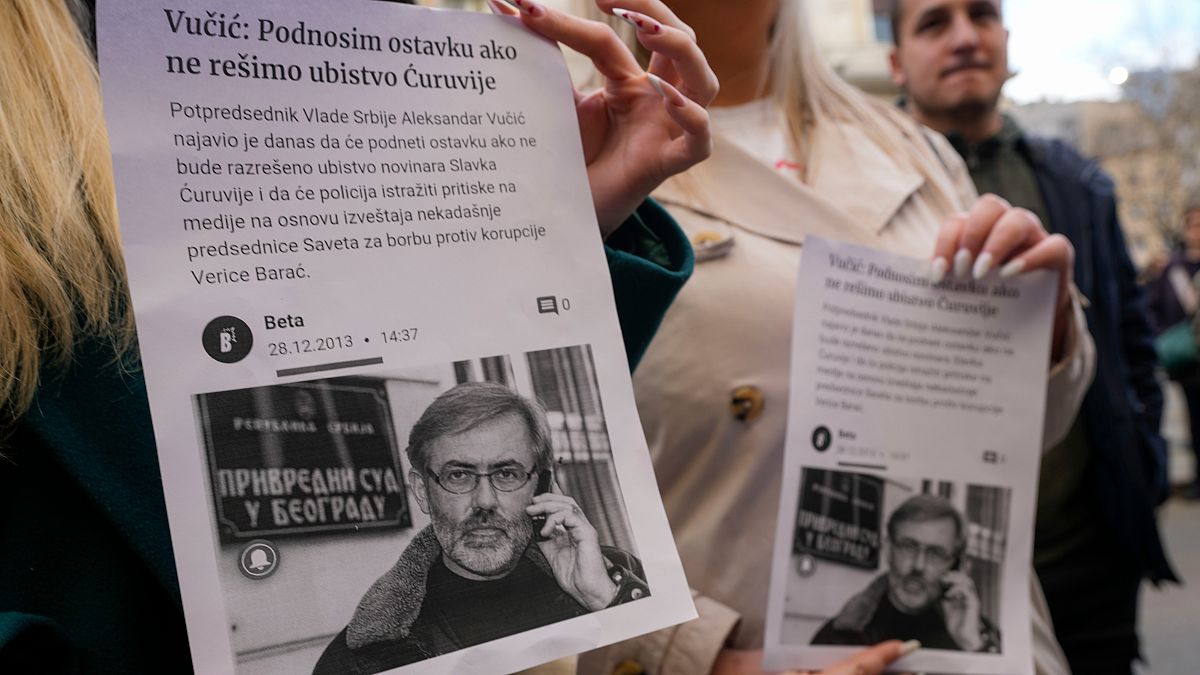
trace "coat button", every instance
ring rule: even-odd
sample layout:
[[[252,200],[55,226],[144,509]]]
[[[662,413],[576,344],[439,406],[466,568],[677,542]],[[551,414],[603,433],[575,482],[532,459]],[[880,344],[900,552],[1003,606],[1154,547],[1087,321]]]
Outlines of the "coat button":
[[[694,235],[691,240],[697,262],[701,262],[722,257],[728,254],[733,244],[732,237],[710,230],[702,230]]]
[[[625,660],[618,665],[613,671],[613,675],[645,675],[645,668],[639,663],[632,660]]]
[[[742,386],[737,388],[732,392],[730,406],[730,410],[734,417],[745,422],[753,422],[761,416],[765,403],[764,395],[758,387],[752,386]]]

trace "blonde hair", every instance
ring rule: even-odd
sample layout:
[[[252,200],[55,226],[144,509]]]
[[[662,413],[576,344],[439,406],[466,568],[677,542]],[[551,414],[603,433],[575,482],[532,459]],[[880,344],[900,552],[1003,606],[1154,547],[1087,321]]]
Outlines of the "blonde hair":
[[[126,276],[121,256],[109,146],[103,121],[98,75],[91,51],[63,0],[5,0],[0,3],[0,312],[0,427],[25,412],[33,398],[44,367],[67,365],[79,340],[96,337],[110,342],[118,356],[130,352],[135,335],[127,297]]]
[[[948,216],[959,210],[957,191],[943,160],[922,132],[920,125],[895,106],[867,95],[841,79],[828,65],[812,38],[808,17],[802,0],[781,0],[770,40],[770,66],[762,93],[783,111],[794,154],[806,166],[810,176],[820,171],[820,157],[815,156],[808,141],[817,126],[833,122],[849,124],[858,128],[874,143],[897,162],[918,172],[926,181],[925,189],[942,216]],[[625,22],[609,18],[610,22],[632,47],[642,48]],[[594,18],[602,15],[595,9],[590,11]]]

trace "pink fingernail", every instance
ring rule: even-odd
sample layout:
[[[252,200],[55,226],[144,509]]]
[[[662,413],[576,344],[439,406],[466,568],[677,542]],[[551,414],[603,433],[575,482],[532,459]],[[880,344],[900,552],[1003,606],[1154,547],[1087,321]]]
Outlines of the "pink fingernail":
[[[522,11],[531,17],[542,17],[545,13],[545,8],[538,3],[531,0],[512,0],[513,3]]]
[[[653,19],[643,14],[619,8],[613,8],[613,14],[635,27],[638,31],[646,33],[657,34],[662,32],[662,25]]]

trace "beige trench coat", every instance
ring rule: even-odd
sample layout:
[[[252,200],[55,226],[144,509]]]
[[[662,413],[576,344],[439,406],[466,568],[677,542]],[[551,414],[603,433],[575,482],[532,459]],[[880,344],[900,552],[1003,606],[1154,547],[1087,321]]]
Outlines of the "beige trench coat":
[[[695,273],[672,307],[634,377],[636,396],[670,523],[702,617],[692,622],[580,657],[580,674],[611,674],[619,663],[638,664],[655,675],[695,675],[709,672],[718,651],[726,645],[746,649],[761,649],[783,460],[794,290],[804,236],[810,233],[914,256],[930,256],[941,219],[922,176],[895,163],[855,128],[828,124],[814,136],[814,155],[822,159],[810,187],[787,179],[718,135],[711,159],[670,182],[655,193],[692,239],[698,258]],[[1079,307],[1075,332],[1065,358],[1050,370],[1045,435],[1047,448],[1066,434],[1090,383],[1096,355]],[[1069,672],[1050,628],[1047,610],[1034,580],[1035,639],[1038,673],[1049,675]],[[976,197],[964,164],[940,135],[929,133],[929,141],[943,159],[965,209]],[[753,419],[740,420],[730,410],[738,388],[740,401]]]

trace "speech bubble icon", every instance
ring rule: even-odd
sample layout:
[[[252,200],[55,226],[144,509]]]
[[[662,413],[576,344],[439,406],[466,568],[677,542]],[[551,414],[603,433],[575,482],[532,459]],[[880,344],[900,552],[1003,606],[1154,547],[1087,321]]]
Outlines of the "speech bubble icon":
[[[541,296],[536,299],[539,314],[553,313],[557,315],[559,314],[558,305],[556,296]]]

